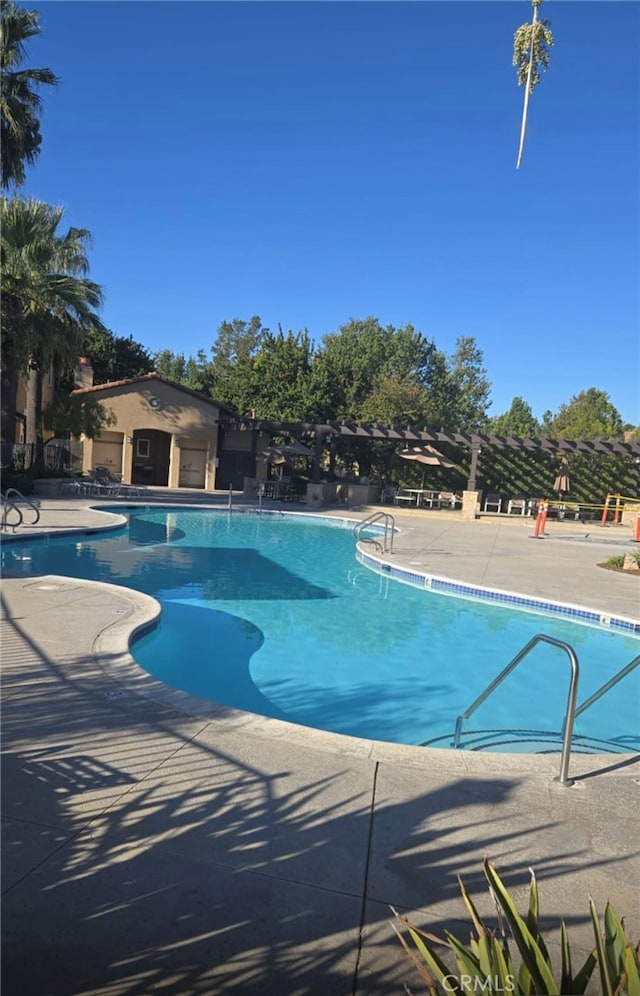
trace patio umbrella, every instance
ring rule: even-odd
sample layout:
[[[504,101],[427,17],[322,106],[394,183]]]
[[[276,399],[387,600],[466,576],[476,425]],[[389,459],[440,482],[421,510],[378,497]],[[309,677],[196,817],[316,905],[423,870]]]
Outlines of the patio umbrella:
[[[430,466],[437,466],[449,469],[455,468],[456,464],[430,444],[425,444],[424,446],[411,448],[403,451],[399,454],[403,459],[410,460]],[[424,473],[423,471],[422,485],[424,485]]]
[[[553,490],[557,492],[560,496],[570,491],[569,467],[567,457],[563,456],[561,460],[559,470],[553,485]]]
[[[272,463],[280,463],[287,462],[290,457],[295,456],[313,457],[313,451],[302,444],[295,442],[276,446],[270,446],[266,451]]]

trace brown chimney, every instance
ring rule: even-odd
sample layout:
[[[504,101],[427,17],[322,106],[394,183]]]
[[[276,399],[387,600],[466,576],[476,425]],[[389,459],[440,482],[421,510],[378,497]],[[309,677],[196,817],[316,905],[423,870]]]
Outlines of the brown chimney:
[[[94,382],[94,374],[90,357],[83,356],[79,358],[78,366],[75,371],[75,389],[85,389],[93,386]]]

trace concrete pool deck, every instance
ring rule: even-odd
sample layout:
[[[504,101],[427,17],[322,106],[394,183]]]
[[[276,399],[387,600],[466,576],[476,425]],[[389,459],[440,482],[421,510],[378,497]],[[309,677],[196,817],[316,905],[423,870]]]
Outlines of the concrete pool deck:
[[[574,946],[585,952],[592,944],[587,898],[593,895],[601,915],[608,898],[625,918],[631,939],[640,936],[640,863],[636,841],[640,812],[640,765],[636,756],[573,756],[573,788],[557,785],[558,755],[487,754],[406,747],[327,734],[221,707],[187,712],[180,697],[158,694],[158,684],[142,675],[127,652],[129,635],[156,614],[154,600],[119,587],[70,579],[5,577],[3,584],[2,698],[3,768],[3,996],[71,996],[161,993],[372,996],[422,989],[391,930],[390,904],[439,935],[448,927],[466,940],[469,930],[457,883],[459,874],[483,911],[490,912],[481,867],[485,855],[493,861],[525,912],[529,865],[539,875],[543,931],[555,954],[559,945],[559,919],[565,918]],[[534,540],[532,520],[489,516],[464,524],[456,513],[389,509],[400,527],[392,562],[474,584],[557,600],[638,619],[640,579],[596,567],[615,553],[633,550],[630,528],[549,522],[545,540]],[[38,527],[22,526],[17,535],[97,528],[108,520],[85,499],[41,499]],[[328,513],[362,519],[371,509],[340,510]]]

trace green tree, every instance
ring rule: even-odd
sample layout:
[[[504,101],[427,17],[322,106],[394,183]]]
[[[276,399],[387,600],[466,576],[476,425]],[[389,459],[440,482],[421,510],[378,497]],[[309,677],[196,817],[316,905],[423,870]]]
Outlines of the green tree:
[[[103,429],[115,424],[117,420],[111,411],[92,395],[74,395],[70,393],[73,387],[69,377],[65,377],[58,384],[52,400],[42,413],[42,421],[44,428],[52,432],[56,436],[65,437],[69,436],[95,438]]]
[[[540,67],[545,71],[548,69],[550,55],[549,50],[554,44],[549,21],[545,19],[538,19],[538,12],[543,0],[532,0],[533,15],[532,22],[521,25],[514,34],[513,65],[517,70],[518,85],[525,87],[519,147],[516,168],[520,168],[523,155],[530,97],[540,80]]]
[[[277,335],[265,329],[261,337],[260,346],[254,358],[252,371],[254,388],[252,409],[255,409],[258,418],[288,421],[316,421],[321,399],[314,392],[311,372],[314,349],[307,330],[297,333],[290,331],[285,335],[280,327]]]
[[[146,348],[131,337],[122,337],[105,328],[97,328],[86,331],[83,341],[83,350],[91,360],[95,384],[103,384],[127,379],[149,373],[154,369],[152,360]]]
[[[248,321],[236,318],[229,322],[222,322],[218,329],[216,339],[211,349],[212,359],[207,372],[209,379],[209,391],[212,397],[236,409],[239,413],[248,415],[255,406],[255,388],[254,362],[265,332],[259,316],[254,316]]]
[[[521,396],[514,398],[508,411],[489,420],[487,428],[496,435],[505,436],[509,435],[522,438],[538,436],[541,430],[540,424],[533,415],[531,407]]]
[[[186,374],[186,359],[184,353],[175,353],[167,348],[154,354],[153,362],[155,371],[162,376],[181,384]]]
[[[184,385],[192,389],[204,392],[209,392],[210,380],[209,365],[204,350],[198,350],[196,357],[188,356],[185,367],[185,374]]]
[[[185,353],[175,353],[168,349],[164,349],[153,355],[153,369],[162,376],[188,387],[193,390],[202,391],[207,390],[210,378],[206,356],[203,350],[199,350],[196,357],[185,357]]]
[[[568,403],[561,405],[557,413],[546,412],[543,421],[543,435],[550,438],[615,440],[625,438],[625,428],[622,418],[611,402],[607,393],[592,387],[571,397]],[[623,458],[595,452],[587,454],[576,453],[571,455],[569,463],[572,493],[580,502],[601,503],[607,493],[636,494],[638,485],[636,470],[632,457]]]
[[[419,426],[425,421],[425,390],[421,385],[402,382],[398,377],[392,376],[378,381],[373,387],[371,392],[362,404],[361,411],[363,421],[390,426]]]
[[[381,326],[377,318],[370,317],[363,320],[352,319],[335,332],[325,336],[318,354],[318,363],[322,368],[328,392],[325,403],[325,418],[362,421],[375,415],[377,398],[381,414],[392,415],[388,404],[391,390],[402,393],[404,407],[407,401],[408,389],[418,389],[411,393],[411,409],[418,423],[423,423],[428,405],[427,389],[435,346],[410,324],[399,328]],[[386,390],[383,385],[390,379],[396,385]]]
[[[8,3],[3,1],[0,5],[0,86],[2,186],[6,189],[11,185],[21,186],[25,179],[25,164],[33,164],[39,154],[41,142],[40,123],[41,99],[35,88],[39,86],[56,86],[58,81],[52,71],[46,68],[32,69],[20,68],[25,56],[25,43],[41,32],[38,11],[26,11],[13,2]]]
[[[313,363],[312,376],[314,395],[323,399],[320,405],[319,420],[362,421],[393,425],[426,425],[432,407],[428,388],[432,375],[433,361],[436,354],[435,346],[410,324],[397,328],[391,325],[383,327],[377,318],[370,317],[362,320],[352,319],[324,338]],[[336,457],[344,467],[349,468],[357,463],[361,474],[368,475],[374,468],[382,477],[388,475],[396,444],[376,442],[337,440],[334,445]]]
[[[602,439],[609,440],[622,438],[624,434],[624,423],[619,413],[612,403],[607,393],[592,387],[573,396],[567,404],[562,405],[555,416],[549,417],[550,413],[546,413],[544,422],[545,432],[553,438],[582,439]]]
[[[435,357],[432,366],[430,409],[430,423],[447,428],[470,432],[477,431],[486,426],[491,386],[486,370],[483,365],[483,355],[473,337],[459,337],[456,341],[456,349],[450,356],[440,353]]]
[[[2,311],[3,338],[2,345],[2,433],[4,440],[13,441],[16,397],[19,373],[27,377],[27,443],[36,443],[40,429],[41,379],[43,370],[53,369],[54,374],[68,368],[83,350],[83,338],[89,330],[103,327],[95,311],[102,301],[102,292],[98,285],[84,276],[88,268],[86,251],[90,236],[86,229],[71,228],[61,236],[57,230],[65,212],[39,201],[1,198],[1,258],[3,278]]]

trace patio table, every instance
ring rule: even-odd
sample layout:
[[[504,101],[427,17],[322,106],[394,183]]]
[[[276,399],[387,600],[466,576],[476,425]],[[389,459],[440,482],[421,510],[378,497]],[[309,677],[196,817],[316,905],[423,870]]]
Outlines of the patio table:
[[[417,505],[417,495],[410,489],[400,489],[394,497],[394,504],[406,503],[410,505]]]
[[[415,495],[415,503],[417,507],[427,507],[431,508],[436,507],[440,508],[440,493],[436,491],[419,488],[417,489],[403,489],[411,495]]]

